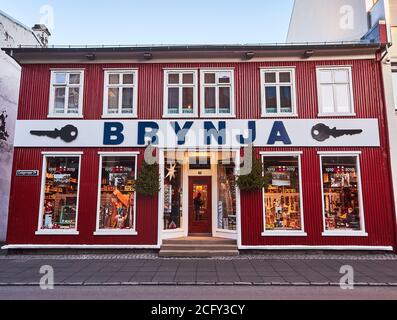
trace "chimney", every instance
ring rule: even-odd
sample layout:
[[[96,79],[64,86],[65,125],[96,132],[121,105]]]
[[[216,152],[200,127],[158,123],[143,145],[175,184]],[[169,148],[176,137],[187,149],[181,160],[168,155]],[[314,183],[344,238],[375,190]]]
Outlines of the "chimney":
[[[34,34],[38,39],[41,43],[43,47],[47,47],[48,45],[48,39],[51,34],[48,28],[43,24],[37,24],[33,26],[32,30]]]

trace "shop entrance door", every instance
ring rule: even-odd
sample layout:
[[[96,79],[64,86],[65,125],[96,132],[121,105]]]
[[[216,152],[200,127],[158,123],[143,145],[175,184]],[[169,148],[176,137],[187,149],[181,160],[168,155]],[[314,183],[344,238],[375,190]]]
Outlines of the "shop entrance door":
[[[189,180],[189,235],[205,234],[206,235],[212,234],[212,191],[211,187],[212,177],[190,177]]]

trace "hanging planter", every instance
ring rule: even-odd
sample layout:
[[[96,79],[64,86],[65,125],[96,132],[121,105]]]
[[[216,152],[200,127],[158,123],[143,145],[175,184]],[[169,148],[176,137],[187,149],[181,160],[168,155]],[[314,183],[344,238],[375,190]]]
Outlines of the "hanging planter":
[[[142,165],[141,170],[139,171],[135,186],[136,188],[136,192],[141,195],[146,196],[153,196],[157,195],[160,190],[160,179],[159,168],[157,164],[149,165],[144,161]]]
[[[238,176],[236,181],[240,191],[245,192],[251,192],[260,191],[266,186],[270,183],[267,178],[263,176],[262,165],[261,161],[253,155],[252,158],[252,170],[248,175],[244,175]]]

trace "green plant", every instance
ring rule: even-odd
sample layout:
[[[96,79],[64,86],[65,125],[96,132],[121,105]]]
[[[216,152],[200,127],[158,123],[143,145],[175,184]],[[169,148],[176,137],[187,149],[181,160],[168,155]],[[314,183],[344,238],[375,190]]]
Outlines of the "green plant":
[[[253,155],[252,160],[252,169],[248,175],[244,175],[238,176],[236,181],[238,186],[241,191],[249,192],[260,191],[266,186],[270,183],[268,177],[263,176],[262,165],[261,161]]]
[[[144,161],[142,165],[141,170],[139,171],[135,186],[137,193],[146,196],[154,196],[159,192],[160,188],[160,177],[158,165],[155,164],[151,165],[148,164]]]

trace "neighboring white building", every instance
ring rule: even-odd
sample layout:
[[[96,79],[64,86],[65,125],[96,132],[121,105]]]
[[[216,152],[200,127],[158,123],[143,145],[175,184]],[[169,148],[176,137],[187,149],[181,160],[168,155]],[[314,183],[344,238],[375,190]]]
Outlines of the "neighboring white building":
[[[376,29],[378,28],[380,23],[386,24],[387,28],[387,40],[390,44],[388,53],[383,59],[383,71],[386,103],[387,107],[388,117],[391,154],[391,164],[393,172],[395,203],[397,208],[397,0],[295,0],[294,7],[292,14],[287,38],[287,42],[319,42],[358,41],[370,41],[379,34]]]
[[[12,155],[14,135],[14,126],[17,114],[20,77],[20,66],[0,49],[0,173],[0,242],[5,240],[7,224],[9,195],[10,191],[10,182],[12,171]],[[43,47],[47,45],[50,34],[47,28],[42,25],[36,25],[30,29],[6,14],[0,10],[0,48],[11,48],[23,45],[39,46]]]

